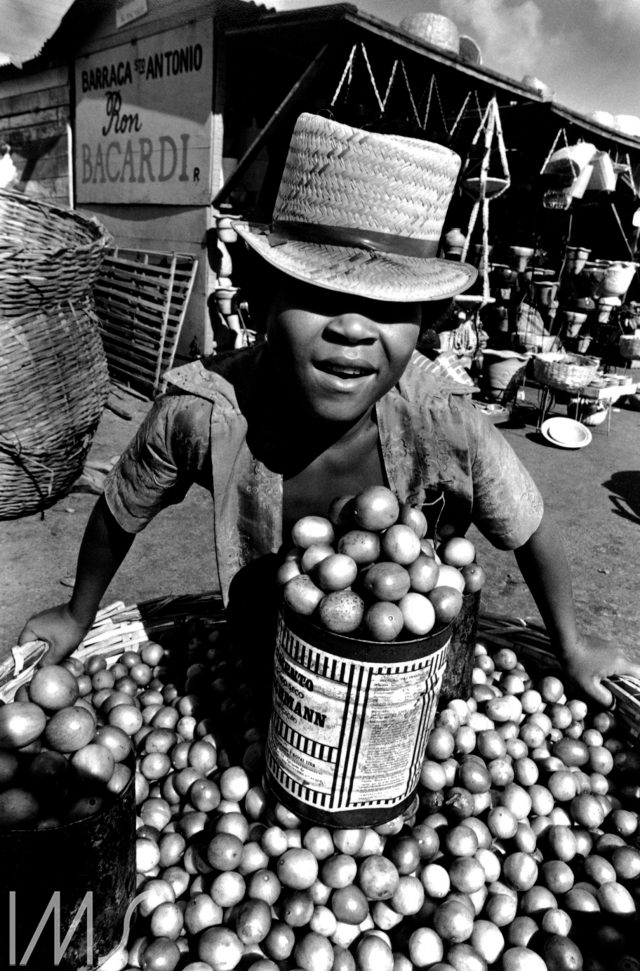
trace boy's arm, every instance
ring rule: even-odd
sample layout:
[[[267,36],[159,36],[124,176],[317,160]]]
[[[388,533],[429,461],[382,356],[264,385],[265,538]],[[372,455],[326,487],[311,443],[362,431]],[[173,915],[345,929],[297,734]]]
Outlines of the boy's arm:
[[[611,706],[613,699],[611,693],[602,683],[603,678],[616,674],[625,674],[640,678],[640,665],[627,658],[619,647],[598,637],[581,635],[578,630],[576,619],[570,571],[563,545],[556,527],[545,512],[538,528],[526,543],[515,551],[516,560],[541,614],[553,645],[561,658],[565,670],[572,680],[586,693],[606,706]]]
[[[41,664],[55,664],[72,652],[79,644],[91,626],[103,595],[131,546],[134,535],[123,530],[112,515],[102,495],[96,503],[86,527],[78,556],[75,585],[70,602],[46,610],[33,616],[26,624],[18,639],[20,644],[37,639],[45,641],[51,645]]]

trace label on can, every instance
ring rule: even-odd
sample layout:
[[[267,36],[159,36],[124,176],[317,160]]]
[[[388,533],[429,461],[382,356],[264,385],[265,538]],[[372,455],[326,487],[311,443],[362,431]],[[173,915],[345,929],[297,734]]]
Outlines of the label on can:
[[[392,807],[401,804],[417,785],[429,729],[433,722],[447,659],[448,641],[427,656],[405,661],[392,657],[385,663],[343,658],[312,645],[290,630],[281,616],[278,626],[274,664],[273,705],[266,751],[266,768],[282,789],[299,802],[328,812],[352,809]]]

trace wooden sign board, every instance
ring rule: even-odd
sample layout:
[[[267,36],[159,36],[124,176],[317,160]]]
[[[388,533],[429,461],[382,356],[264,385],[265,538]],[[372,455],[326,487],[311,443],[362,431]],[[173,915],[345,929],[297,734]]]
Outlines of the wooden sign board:
[[[116,27],[121,28],[134,20],[146,15],[148,11],[148,0],[116,0],[116,7],[115,11]]]
[[[75,156],[76,199],[80,203],[117,203],[195,205],[209,203],[211,196],[211,158],[213,59],[213,28],[211,20],[203,20],[79,58],[75,64],[76,109]]]

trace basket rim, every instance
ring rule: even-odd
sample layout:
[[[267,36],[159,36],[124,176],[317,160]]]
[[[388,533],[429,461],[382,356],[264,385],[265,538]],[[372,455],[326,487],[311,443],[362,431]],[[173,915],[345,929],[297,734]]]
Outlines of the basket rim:
[[[111,243],[111,235],[97,218],[70,208],[66,208],[47,200],[31,197],[19,192],[0,188],[0,249],[11,250],[15,253],[56,255],[72,248],[79,252],[96,247],[103,247]],[[83,231],[88,238],[84,240],[79,239],[71,245],[69,240],[49,245],[30,245],[30,241],[27,237],[18,245],[3,246],[2,221],[2,206],[14,205],[19,213],[20,208],[37,214],[49,227],[56,220],[61,223],[70,224],[76,229]]]

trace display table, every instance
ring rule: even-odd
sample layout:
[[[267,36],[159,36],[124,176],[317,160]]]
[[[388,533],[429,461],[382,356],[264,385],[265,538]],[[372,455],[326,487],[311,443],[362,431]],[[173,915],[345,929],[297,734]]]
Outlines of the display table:
[[[610,431],[611,415],[614,402],[625,396],[636,393],[638,385],[635,381],[623,384],[607,385],[599,386],[591,385],[569,392],[571,396],[577,399],[577,409],[576,418],[580,421],[580,416],[585,406],[596,401],[607,402],[607,435]],[[539,399],[538,414],[536,429],[539,432],[543,423],[546,418],[554,400],[554,388],[539,381],[541,389],[541,394]]]

